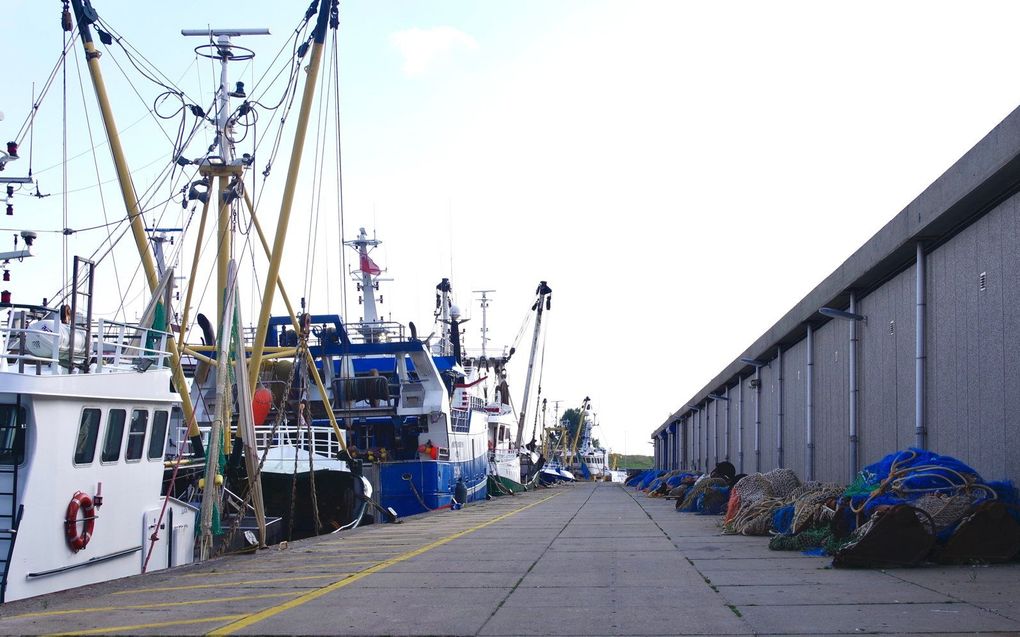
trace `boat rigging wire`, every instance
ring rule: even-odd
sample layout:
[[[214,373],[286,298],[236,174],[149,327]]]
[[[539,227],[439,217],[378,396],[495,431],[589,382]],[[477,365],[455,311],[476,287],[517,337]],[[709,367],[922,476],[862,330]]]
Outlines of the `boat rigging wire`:
[[[347,288],[345,278],[347,270],[346,252],[343,248],[345,244],[345,215],[342,164],[342,140],[340,106],[340,80],[338,28],[334,28],[332,34],[332,48],[333,66],[335,75],[334,84],[335,102],[336,106],[335,115],[337,175],[337,191],[340,241],[339,246],[340,255],[341,291],[341,308],[343,319],[347,320],[348,301]],[[335,16],[338,26],[339,22],[338,7],[334,5]]]
[[[72,33],[69,41],[59,55],[37,98],[33,94],[33,103],[28,115],[15,136],[15,140],[20,144],[26,135],[30,133],[41,104],[45,98],[58,74],[64,64],[67,53],[77,42],[78,35],[77,26]]]
[[[117,291],[117,298],[124,298],[116,257],[112,250],[113,246],[111,233],[107,232],[106,239],[109,245]],[[98,227],[106,227],[110,225],[103,189],[99,187],[97,193],[100,200],[100,207],[105,223]],[[79,88],[82,99],[83,112],[87,110],[82,74],[78,65],[79,58],[75,56],[78,73]],[[84,117],[90,147],[95,148],[93,133],[90,118]],[[99,164],[95,151],[92,155],[94,169],[97,183],[101,180]],[[68,227],[65,221],[63,233],[66,241]]]

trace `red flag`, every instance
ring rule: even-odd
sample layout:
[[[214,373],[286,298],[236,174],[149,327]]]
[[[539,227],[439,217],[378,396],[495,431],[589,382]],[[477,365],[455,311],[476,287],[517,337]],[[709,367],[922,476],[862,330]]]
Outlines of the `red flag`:
[[[360,268],[362,272],[372,275],[377,275],[381,274],[381,270],[378,265],[373,262],[366,252],[362,252],[360,256]]]

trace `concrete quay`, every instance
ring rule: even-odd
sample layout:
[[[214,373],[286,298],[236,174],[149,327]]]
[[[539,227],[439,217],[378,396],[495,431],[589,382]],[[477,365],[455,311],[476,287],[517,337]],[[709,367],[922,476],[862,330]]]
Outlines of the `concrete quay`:
[[[350,532],[291,543],[285,550],[276,548],[11,603],[0,607],[0,634],[234,634],[441,635],[633,635],[1020,634],[1020,565],[885,570],[831,570],[828,559],[767,550],[767,539],[720,535],[719,518],[675,513],[672,501],[653,499],[613,483],[577,483],[406,519],[403,524],[370,526]]]

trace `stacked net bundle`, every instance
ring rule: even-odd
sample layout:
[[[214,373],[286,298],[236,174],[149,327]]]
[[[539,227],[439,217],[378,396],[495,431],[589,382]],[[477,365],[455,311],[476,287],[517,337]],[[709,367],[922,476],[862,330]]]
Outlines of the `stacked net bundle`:
[[[699,497],[704,495],[707,491],[713,487],[726,487],[728,484],[726,480],[722,478],[710,478],[706,477],[696,482],[694,486],[687,491],[684,499],[678,507],[678,510],[687,512],[696,511],[695,503]]]
[[[766,535],[772,527],[773,517],[776,510],[786,504],[786,498],[793,494],[802,483],[791,469],[775,469],[766,473],[751,474],[743,478],[733,487],[724,524],[724,532],[745,535]],[[732,511],[736,502],[736,512]]]

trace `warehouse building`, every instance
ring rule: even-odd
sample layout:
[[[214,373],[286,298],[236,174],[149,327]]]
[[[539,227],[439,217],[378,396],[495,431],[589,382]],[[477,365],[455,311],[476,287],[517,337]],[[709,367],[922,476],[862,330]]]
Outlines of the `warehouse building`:
[[[914,445],[963,459],[987,479],[1020,479],[1020,262],[1020,112],[1018,108],[687,402],[652,433],[657,468],[706,470],[727,459],[743,474],[788,466],[803,478],[848,483],[860,468],[894,451]]]

